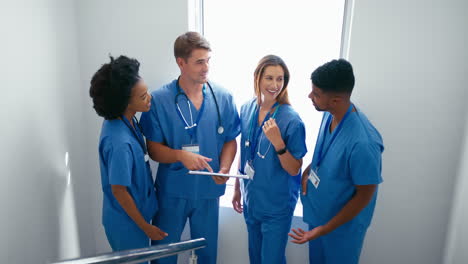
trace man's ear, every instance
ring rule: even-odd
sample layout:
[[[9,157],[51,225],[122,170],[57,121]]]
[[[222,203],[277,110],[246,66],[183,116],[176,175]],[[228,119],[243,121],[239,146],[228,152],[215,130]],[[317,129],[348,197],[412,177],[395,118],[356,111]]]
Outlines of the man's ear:
[[[341,102],[342,102],[344,98],[340,95],[333,95],[332,99],[332,103],[334,107],[335,106]]]
[[[180,69],[182,69],[184,65],[185,62],[186,64],[186,62],[183,58],[179,57],[177,59],[176,57],[176,62]]]

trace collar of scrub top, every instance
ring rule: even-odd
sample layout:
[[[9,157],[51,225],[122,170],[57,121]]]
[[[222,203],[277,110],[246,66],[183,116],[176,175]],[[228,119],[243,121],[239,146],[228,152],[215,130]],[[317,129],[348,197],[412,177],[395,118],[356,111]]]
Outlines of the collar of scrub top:
[[[138,141],[145,155],[147,154],[147,150],[142,133],[142,130],[140,125],[136,117],[134,115],[132,118],[133,122],[137,125],[136,127],[132,126],[127,118],[123,115],[122,115],[121,119],[126,126],[132,131],[132,133]],[[139,131],[136,130],[137,126]]]
[[[205,85],[203,85],[203,93],[204,99],[198,115],[197,119],[194,124],[192,114],[190,101],[185,93],[181,89],[179,84],[180,76],[179,76],[176,83],[177,91],[175,98],[175,103],[179,116],[185,124],[185,128],[189,133],[192,138],[194,132],[192,129],[196,127],[201,117],[202,112],[204,108],[205,100]],[[207,83],[215,103],[218,119],[218,123],[217,134],[224,134],[224,128],[222,124],[222,121],[219,106],[215,95],[211,85],[208,81]],[[191,120],[191,124],[188,123],[179,106],[178,101],[178,97],[182,95],[186,98],[190,114]]]
[[[248,138],[245,143],[245,147],[249,148],[251,150],[247,153],[250,153],[250,159],[247,160],[253,160],[255,156],[255,150],[257,146],[257,139],[260,134],[261,134],[262,130],[261,128],[265,122],[269,119],[270,112],[271,110],[268,112],[258,130],[255,131],[255,135],[253,135],[254,129],[254,123],[258,118],[259,113],[259,109],[258,104],[256,104],[254,112],[252,114],[250,121],[249,127]],[[276,108],[272,115],[271,114],[271,118],[275,118],[280,106],[278,102],[275,102],[271,109]],[[268,147],[267,151],[263,154],[260,153],[260,144],[258,144],[258,148],[257,155],[262,158],[264,159],[264,158],[268,152],[271,146],[271,141]],[[260,142],[261,144],[261,140],[260,138]]]
[[[353,105],[352,102],[343,118],[335,129],[332,134],[332,136],[325,150],[323,149],[324,147],[325,141],[325,137],[322,137],[321,143],[319,148],[318,149],[316,168],[316,172],[317,171],[320,165],[320,164],[327,153],[330,147],[342,128],[342,125],[345,121],[351,112],[354,107],[354,103]],[[332,115],[330,114],[326,121],[325,128],[326,129],[325,133],[328,133],[328,130],[332,119]],[[320,131],[322,128],[321,126]]]

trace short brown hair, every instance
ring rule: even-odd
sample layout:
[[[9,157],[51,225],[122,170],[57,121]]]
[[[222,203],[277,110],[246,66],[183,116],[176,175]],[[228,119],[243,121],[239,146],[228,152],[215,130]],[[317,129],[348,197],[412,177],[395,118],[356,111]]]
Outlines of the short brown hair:
[[[260,60],[254,73],[254,87],[255,93],[257,97],[257,103],[261,104],[260,100],[261,96],[260,85],[260,80],[263,76],[265,69],[269,66],[281,66],[284,72],[284,84],[283,88],[277,97],[276,101],[281,104],[290,104],[288,94],[287,88],[290,78],[290,74],[288,68],[283,60],[279,56],[273,55],[267,55]]]
[[[186,61],[190,56],[193,50],[198,49],[205,49],[211,52],[210,44],[200,33],[196,32],[186,32],[178,37],[175,41],[174,46],[174,54],[175,58],[182,58]]]

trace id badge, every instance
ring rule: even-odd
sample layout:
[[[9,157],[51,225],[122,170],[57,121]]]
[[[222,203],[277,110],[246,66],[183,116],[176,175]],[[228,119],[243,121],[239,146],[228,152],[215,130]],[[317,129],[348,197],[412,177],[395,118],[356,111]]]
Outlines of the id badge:
[[[196,144],[191,144],[187,145],[183,145],[182,147],[182,151],[183,150],[197,154],[201,153],[200,152],[200,146]]]
[[[316,189],[318,188],[320,181],[320,179],[313,169],[311,167],[309,174],[309,179]]]
[[[250,179],[253,179],[255,172],[255,170],[253,168],[250,164],[250,162],[246,162],[245,166],[244,171],[246,174],[247,175],[248,175]]]

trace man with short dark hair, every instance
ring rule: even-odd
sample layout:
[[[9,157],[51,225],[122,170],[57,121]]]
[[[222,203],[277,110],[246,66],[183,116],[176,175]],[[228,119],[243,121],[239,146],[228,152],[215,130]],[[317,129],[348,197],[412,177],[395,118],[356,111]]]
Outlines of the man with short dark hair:
[[[225,191],[225,183],[228,178],[219,176],[189,175],[188,170],[204,170],[228,174],[237,150],[236,137],[240,134],[239,116],[231,94],[220,86],[208,81],[208,77],[211,49],[207,40],[197,32],[187,32],[176,39],[174,46],[174,55],[180,70],[180,77],[154,91],[150,112],[142,114],[141,122],[148,144],[148,150],[151,158],[159,163],[155,186],[158,193],[159,210],[152,222],[169,234],[162,241],[153,241],[155,245],[178,242],[187,220],[190,220],[191,238],[205,238],[208,246],[197,251],[199,263],[216,263],[217,253],[219,198]],[[155,263],[177,263],[177,256],[156,260]]]
[[[312,74],[312,90],[309,96],[315,108],[324,113],[312,161],[302,175],[302,192],[301,199],[304,210],[304,221],[309,224],[309,232],[301,229],[292,229],[290,236],[295,239],[291,242],[301,244],[309,241],[309,255],[310,263],[317,264],[358,264],[365,235],[371,221],[376,202],[378,185],[382,182],[381,171],[382,163],[381,154],[384,148],[382,138],[380,134],[367,118],[350,100],[355,81],[352,66],[348,61],[342,59],[331,61],[317,68]]]

